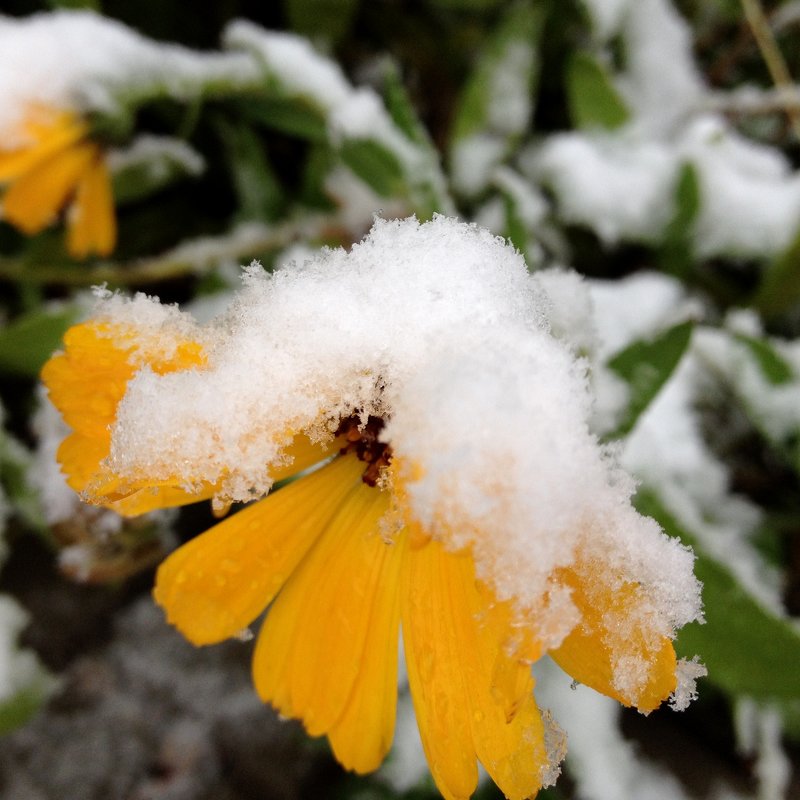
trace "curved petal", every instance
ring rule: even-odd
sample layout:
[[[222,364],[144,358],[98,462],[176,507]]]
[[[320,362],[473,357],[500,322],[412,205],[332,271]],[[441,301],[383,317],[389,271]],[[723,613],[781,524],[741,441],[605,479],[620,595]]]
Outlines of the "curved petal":
[[[97,156],[96,145],[85,143],[78,144],[57,152],[17,178],[4,194],[2,203],[3,217],[28,235],[35,234],[51,224],[76,188],[80,180]]]
[[[453,631],[461,642],[463,679],[470,688],[466,701],[471,709],[470,725],[477,757],[493,780],[509,800],[523,800],[534,795],[541,788],[542,778],[549,766],[549,758],[545,744],[544,727],[533,693],[534,684],[529,661],[520,659],[510,625],[511,616],[506,604],[497,604],[492,608],[487,608],[486,595],[478,590],[472,557],[447,554],[453,598]],[[498,687],[496,683],[499,674],[503,675],[508,686]],[[513,699],[512,709],[508,708],[509,691]]]
[[[398,629],[399,625],[398,589],[403,547],[381,537],[380,522],[389,507],[389,494],[360,483],[347,495],[334,519],[285,587],[270,610],[259,637],[253,664],[254,682],[261,698],[274,704],[284,715],[300,718],[311,735],[328,734],[338,759],[346,768],[366,772],[378,766],[392,742],[396,706]],[[362,472],[364,464],[352,458]]]
[[[665,636],[654,635],[650,629],[653,619],[643,612],[645,600],[639,587],[629,583],[614,592],[604,586],[590,595],[583,580],[573,572],[563,578],[573,589],[572,598],[581,613],[581,621],[566,638],[559,648],[550,652],[551,657],[576,680],[628,706],[634,706],[644,714],[656,709],[675,689],[677,682],[675,653],[671,640]]]
[[[75,431],[67,436],[59,448],[58,459],[69,485],[80,494],[93,494],[90,490],[102,469],[101,463],[109,453],[111,441],[111,428],[116,418],[118,404],[124,395],[128,383],[141,363],[147,363],[157,372],[163,373],[200,366],[205,360],[201,345],[191,341],[180,342],[167,354],[156,349],[160,345],[157,338],[131,328],[90,322],[76,325],[69,329],[64,336],[64,351],[55,355],[45,364],[41,376],[51,400],[61,413],[65,423]],[[174,490],[168,493],[158,488],[134,501],[115,509],[127,515],[142,513],[147,510],[197,501],[207,494]],[[121,497],[87,497],[92,501],[113,506]]]
[[[181,547],[164,561],[157,571],[154,599],[165,609],[168,619],[195,645],[215,643],[230,637],[247,627],[265,608],[305,555],[356,482],[360,480],[362,466],[355,460],[341,458],[242,510]]]
[[[454,584],[453,560],[460,557],[445,552],[437,541],[410,551],[401,591],[401,617],[408,677],[420,734],[430,769],[438,788],[445,798],[469,798],[477,785],[478,776],[468,697],[477,688],[466,683],[462,668],[464,653],[463,643],[453,625],[459,591]]]
[[[54,112],[40,109],[30,115],[23,125],[23,134],[26,144],[10,150],[0,150],[0,182],[8,182],[16,179],[53,155],[74,145],[89,133],[86,124],[74,115],[67,112]]]
[[[97,150],[97,156],[78,183],[75,199],[68,218],[68,229],[67,246],[71,255],[76,258],[84,258],[93,253],[103,256],[110,254],[115,247],[117,231],[110,177],[104,157]]]
[[[474,787],[474,763],[476,755],[503,793],[513,800],[522,800],[537,793],[549,764],[542,720],[532,692],[533,684],[529,663],[509,646],[516,642],[509,612],[502,604],[494,604],[477,583],[472,558],[468,553],[448,553],[435,541],[425,547],[411,552],[408,591],[417,596],[404,607],[403,626],[411,688],[424,746],[437,784],[445,797],[468,797]],[[500,674],[512,689],[495,685]],[[514,695],[513,714],[508,709],[509,691]]]

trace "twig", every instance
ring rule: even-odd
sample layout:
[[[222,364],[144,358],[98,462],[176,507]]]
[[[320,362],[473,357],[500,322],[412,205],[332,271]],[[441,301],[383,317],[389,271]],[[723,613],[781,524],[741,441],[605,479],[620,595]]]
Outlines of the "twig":
[[[126,263],[105,262],[92,266],[26,264],[18,260],[0,258],[0,279],[23,283],[74,286],[89,286],[107,283],[113,286],[135,286],[205,273],[222,262],[243,263],[264,253],[281,249],[301,238],[311,240],[335,231],[335,219],[328,217],[292,221],[270,227],[255,223],[242,225],[224,236],[203,238],[185,243],[158,257]]]
[[[741,0],[745,16],[752,31],[762,57],[768,69],[775,86],[787,92],[798,93],[763,9],[760,0]],[[788,105],[784,108],[796,138],[800,141],[800,109],[794,105]]]

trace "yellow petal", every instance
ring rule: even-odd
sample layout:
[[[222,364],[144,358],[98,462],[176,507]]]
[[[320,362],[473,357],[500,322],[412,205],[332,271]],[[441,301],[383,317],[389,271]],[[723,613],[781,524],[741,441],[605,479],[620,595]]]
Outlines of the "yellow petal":
[[[74,432],[66,437],[58,450],[58,460],[70,486],[78,492],[86,494],[97,481],[102,461],[110,451],[110,429],[116,418],[118,405],[126,390],[128,382],[142,363],[147,363],[160,374],[201,365],[205,359],[201,347],[197,342],[181,342],[170,350],[164,350],[162,341],[150,332],[94,322],[88,322],[71,327],[64,336],[64,351],[53,356],[42,369],[42,378],[52,402],[60,411],[65,422]],[[136,499],[114,506],[121,496],[110,497],[106,504],[127,515],[142,513],[147,510],[192,502],[210,494],[181,492],[169,485],[141,495]],[[105,498],[95,497],[95,501],[104,502]]]
[[[452,560],[460,557],[445,552],[438,543],[432,542],[426,546],[409,551],[401,593],[401,617],[409,682],[422,742],[431,771],[438,788],[445,798],[462,800],[471,796],[477,784],[478,775],[468,696],[477,688],[467,684],[463,672],[464,644],[453,627],[454,603],[459,601],[460,593],[453,584]]]
[[[398,583],[403,548],[385,541],[380,532],[380,521],[390,506],[388,494],[365,485],[359,479],[364,465],[351,457],[358,467],[358,483],[347,496],[322,536],[284,588],[268,614],[257,645],[253,666],[255,685],[262,699],[275,703],[284,715],[301,718],[311,735],[329,734],[336,756],[346,768],[364,772],[377,768],[391,744],[395,718],[399,616]]]
[[[80,180],[73,205],[68,220],[68,233],[67,244],[70,254],[76,258],[84,258],[93,252],[103,256],[110,254],[116,244],[116,223],[110,177],[104,157],[99,152],[97,157]]]
[[[51,224],[76,188],[78,183],[98,155],[97,146],[87,143],[81,143],[57,152],[17,178],[4,194],[2,202],[3,217],[28,235],[35,234]]]
[[[362,774],[378,768],[391,746],[394,733],[397,698],[397,674],[400,594],[399,580],[407,544],[404,536],[391,546],[400,552],[390,554],[386,561],[380,587],[380,596],[376,598],[369,624],[360,667],[353,691],[342,716],[328,734],[333,751],[340,763],[346,768]]]
[[[116,500],[110,500],[102,505],[123,516],[130,517],[135,517],[154,510],[178,507],[210,499],[215,495],[216,487],[205,484],[201,488],[191,491],[186,491],[174,486],[153,487],[142,489]]]
[[[23,126],[23,138],[30,142],[11,150],[0,150],[0,182],[12,181],[57,153],[71,147],[87,135],[88,129],[84,122],[72,114],[48,112],[43,115],[34,113]]]
[[[229,638],[246,627],[260,614],[302,559],[361,474],[362,465],[354,459],[338,459],[325,467],[291,484],[272,495],[242,510],[180,548],[163,562],[157,574],[154,598],[167,612],[167,619],[195,644],[209,644]]]
[[[649,630],[647,617],[639,613],[644,601],[641,590],[632,584],[627,584],[617,591],[602,589],[589,594],[581,578],[571,571],[562,577],[573,589],[572,597],[582,616],[581,621],[567,637],[560,647],[549,653],[555,661],[576,680],[628,706],[634,706],[644,713],[654,710],[676,689],[676,658],[671,640],[666,637],[653,637]],[[644,678],[630,689],[621,689],[615,679],[615,665],[620,661],[636,664],[636,670],[643,672]],[[630,620],[641,618],[641,623],[631,628]]]
[[[479,760],[506,797],[512,800],[523,800],[535,794],[541,786],[541,776],[548,763],[543,723],[533,696],[533,682],[529,662],[520,660],[516,652],[507,648],[512,633],[507,613],[490,613],[486,606],[486,596],[478,591],[472,558],[464,555],[444,554],[443,561],[450,573],[448,580],[451,593],[452,630],[461,645],[461,669],[469,691],[463,701],[470,708],[470,724],[475,751]],[[514,712],[510,720],[506,706],[506,692],[498,692],[493,684],[499,672],[505,674],[515,693]],[[499,669],[497,661],[506,662]]]

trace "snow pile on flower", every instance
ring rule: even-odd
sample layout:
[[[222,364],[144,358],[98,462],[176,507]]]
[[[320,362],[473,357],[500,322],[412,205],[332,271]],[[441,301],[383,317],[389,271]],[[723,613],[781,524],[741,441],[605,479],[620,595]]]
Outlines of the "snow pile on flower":
[[[563,567],[599,577],[607,591],[629,584],[642,586],[648,601],[641,607],[653,636],[665,636],[699,615],[699,590],[692,573],[692,554],[631,508],[632,483],[587,429],[591,400],[583,363],[549,331],[550,298],[516,251],[484,230],[439,216],[431,222],[378,220],[369,236],[350,250],[324,250],[316,258],[266,274],[256,264],[245,270],[244,287],[227,312],[202,327],[186,314],[140,295],[131,301],[104,293],[98,319],[118,328],[133,325],[164,342],[199,341],[208,360],[200,367],[161,375],[142,367],[131,380],[119,407],[106,466],[118,479],[135,484],[139,475],[189,489],[205,484],[218,486],[217,502],[242,501],[265,494],[271,486],[270,472],[295,434],[306,431],[313,439],[330,438],[342,418],[377,416],[388,421],[381,437],[390,443],[412,516],[450,549],[473,548],[479,576],[490,582],[500,599],[513,598],[520,610],[536,613],[538,632],[546,646],[556,646],[578,620],[567,590],[554,576]],[[635,681],[636,664],[621,666],[620,682]]]

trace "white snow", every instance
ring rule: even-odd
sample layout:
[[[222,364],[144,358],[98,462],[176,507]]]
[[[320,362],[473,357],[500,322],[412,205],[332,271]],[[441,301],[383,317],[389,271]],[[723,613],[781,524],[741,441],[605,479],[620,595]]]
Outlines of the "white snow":
[[[620,36],[626,52],[626,70],[616,76],[616,84],[631,112],[630,122],[614,132],[569,132],[554,134],[529,149],[521,161],[526,176],[554,191],[558,213],[565,222],[589,227],[609,247],[625,240],[650,244],[660,241],[675,211],[675,192],[680,171],[687,164],[693,165],[699,181],[700,210],[687,235],[698,259],[718,256],[762,260],[783,250],[795,234],[800,216],[800,177],[778,149],[746,139],[708,110],[719,103],[719,96],[704,86],[692,55],[690,29],[667,0],[645,0],[629,4],[620,23]],[[598,2],[594,12],[616,18],[617,5]]]
[[[213,81],[231,82],[238,85],[252,83],[258,79],[259,72],[251,57],[240,53],[200,53],[172,44],[162,44],[145,38],[119,22],[88,12],[61,11],[18,18],[0,16],[0,129],[7,144],[20,135],[16,128],[27,113],[38,105],[81,112],[92,111],[117,112],[124,97],[146,95],[158,90],[176,99],[187,99],[199,95],[206,83]]]

